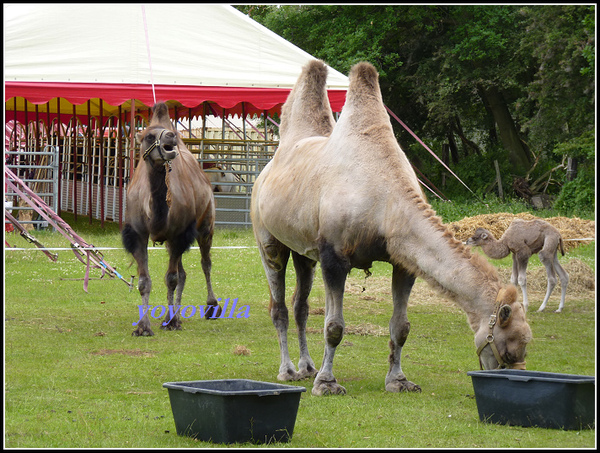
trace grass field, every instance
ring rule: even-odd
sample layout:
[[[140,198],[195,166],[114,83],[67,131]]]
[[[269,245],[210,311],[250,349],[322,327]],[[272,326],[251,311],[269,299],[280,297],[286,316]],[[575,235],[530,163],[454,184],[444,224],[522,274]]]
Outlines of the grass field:
[[[116,279],[100,278],[100,271],[92,270],[88,294],[82,290],[85,268],[70,251],[60,251],[56,264],[39,251],[5,251],[5,448],[190,448],[219,446],[176,435],[165,381],[241,378],[275,382],[279,363],[278,340],[267,311],[268,288],[251,231],[216,231],[213,255],[213,282],[218,298],[238,298],[238,306],[249,305],[248,318],[207,321],[194,316],[184,322],[182,331],[166,332],[158,328],[159,320],[153,320],[154,337],[131,337],[132,323],[138,320],[139,293]],[[471,380],[466,371],[479,369],[472,336],[464,313],[418,280],[411,297],[409,313],[412,329],[403,353],[403,369],[409,379],[423,387],[421,394],[391,394],[383,391],[389,350],[387,327],[392,309],[390,287],[391,265],[376,262],[369,279],[355,269],[348,280],[344,306],[347,332],[337,352],[334,367],[337,380],[349,390],[347,396],[313,397],[311,379],[291,384],[304,386],[292,441],[274,447],[315,448],[339,447],[424,448],[593,448],[596,444],[595,430],[566,431],[487,424],[479,421]],[[560,293],[557,287],[545,314],[535,312],[544,294],[530,293],[531,312],[528,316],[534,338],[528,349],[527,365],[530,370],[595,375],[596,361],[595,291],[568,294],[563,314],[554,313]],[[308,345],[317,367],[322,360],[324,291],[319,270],[310,300]],[[183,256],[188,277],[183,304],[204,305],[206,292],[197,248]],[[154,281],[151,304],[166,304],[166,290],[163,283],[166,260],[165,250],[150,251],[150,270]],[[114,226],[103,231],[82,229],[81,236],[98,247],[120,247],[120,238]],[[121,249],[104,251],[106,261],[126,276],[136,273],[129,256]],[[561,261],[578,258],[595,267],[595,243],[569,252]],[[33,232],[48,247],[68,247],[68,242],[55,232]],[[298,354],[294,322],[290,321],[290,353],[297,364]],[[17,235],[6,235],[11,246],[33,247]],[[288,271],[288,295],[293,292],[294,276],[292,266]],[[510,267],[510,259],[493,263],[504,268]],[[228,246],[249,246],[244,249],[218,248]],[[529,268],[540,266],[533,258]]]

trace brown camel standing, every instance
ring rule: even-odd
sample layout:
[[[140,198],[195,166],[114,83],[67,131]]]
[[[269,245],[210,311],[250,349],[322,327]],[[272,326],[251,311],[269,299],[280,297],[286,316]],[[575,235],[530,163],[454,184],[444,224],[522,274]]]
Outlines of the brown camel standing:
[[[527,284],[526,271],[529,259],[533,254],[538,253],[540,260],[547,270],[547,289],[545,297],[538,311],[542,312],[545,308],[552,292],[557,282],[557,273],[561,283],[561,299],[556,313],[560,313],[564,306],[569,275],[559,263],[557,253],[559,249],[564,257],[563,241],[559,231],[548,222],[538,219],[531,220],[515,219],[498,241],[486,228],[478,228],[472,237],[467,240],[467,245],[481,246],[485,254],[492,259],[502,259],[512,252],[513,264],[511,278],[512,285],[520,285],[523,295],[523,304],[526,312],[528,308]]]
[[[386,261],[393,265],[392,286],[393,312],[390,322],[390,366],[385,381],[387,391],[420,391],[420,387],[407,379],[401,368],[401,353],[410,329],[407,313],[407,302],[416,277],[422,277],[462,307],[474,332],[481,366],[487,369],[502,367],[524,368],[525,349],[532,336],[522,305],[517,300],[514,285],[504,288],[493,266],[456,240],[427,203],[409,162],[397,143],[381,97],[377,71],[368,63],[359,63],[352,68],[346,102],[338,123],[334,122],[326,91],[327,67],[318,60],[307,64],[283,107],[280,131],[280,145],[272,160],[261,173],[253,188],[251,211],[254,230],[270,290],[270,312],[279,340],[281,361],[278,379],[293,380],[316,375],[312,391],[316,395],[346,393],[345,388],[337,383],[332,370],[335,351],[344,334],[344,322],[342,310],[345,281],[350,268],[369,269],[374,261]],[[317,261],[321,266],[326,294],[324,335],[325,349],[322,365],[318,372],[309,354],[306,339],[308,300]],[[300,355],[298,372],[290,359],[287,340],[288,312],[285,302],[285,272],[290,253],[296,270],[296,287],[292,302],[298,332]]]
[[[151,328],[148,313],[148,306],[152,283],[149,273],[147,247],[149,238],[154,242],[165,243],[169,254],[169,263],[165,278],[169,308],[175,313],[167,313],[162,327],[169,330],[181,330],[181,318],[178,308],[173,308],[181,305],[181,298],[187,276],[182,264],[182,256],[195,240],[199,243],[201,254],[201,262],[207,285],[207,305],[214,306],[213,310],[220,310],[211,285],[211,262],[210,251],[213,236],[215,212],[214,197],[210,183],[191,152],[187,149],[170,120],[167,104],[159,103],[154,106],[152,119],[148,128],[136,136],[142,157],[136,169],[127,193],[127,210],[122,235],[123,246],[136,259],[139,275],[138,288],[142,299],[143,315],[132,335],[137,336],[154,334]],[[215,312],[208,310],[205,317],[212,316]]]

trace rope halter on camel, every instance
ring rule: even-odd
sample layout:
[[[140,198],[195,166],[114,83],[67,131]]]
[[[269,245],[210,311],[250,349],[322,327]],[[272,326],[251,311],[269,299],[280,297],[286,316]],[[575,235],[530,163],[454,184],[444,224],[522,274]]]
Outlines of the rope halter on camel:
[[[481,354],[484,348],[489,345],[498,363],[498,367],[496,368],[502,369],[506,368],[524,370],[526,369],[526,361],[509,364],[504,361],[501,356],[494,341],[493,330],[497,322],[498,316],[503,306],[502,302],[502,298],[504,290],[501,288],[497,296],[493,313],[492,313],[488,324],[489,328],[489,332],[484,342],[478,347],[477,352],[480,364],[480,369],[483,370],[483,365],[481,359]]]
[[[144,161],[156,147],[158,149],[160,157],[164,160],[165,172],[165,183],[167,187],[167,191],[166,200],[168,206],[171,207],[171,194],[169,182],[169,174],[172,170],[171,161],[166,159],[163,153],[163,149],[161,145],[161,140],[162,136],[168,129],[163,129],[157,137],[155,141],[150,145],[143,155]]]

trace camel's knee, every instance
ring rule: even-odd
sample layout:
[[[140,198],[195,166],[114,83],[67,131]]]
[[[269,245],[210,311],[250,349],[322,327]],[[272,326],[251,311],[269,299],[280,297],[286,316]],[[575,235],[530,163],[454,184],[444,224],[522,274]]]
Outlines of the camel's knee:
[[[325,330],[325,338],[329,346],[333,347],[337,347],[341,341],[343,337],[344,331],[344,325],[337,320],[334,320],[327,322]]]
[[[406,341],[410,331],[410,322],[406,320],[402,320],[404,321],[394,323],[390,323],[390,337],[393,343],[398,346],[402,347]]]
[[[273,324],[277,327],[281,327],[287,329],[289,323],[288,310],[286,306],[277,304],[271,301],[270,311],[270,315],[272,319]]]
[[[138,282],[138,288],[139,292],[141,295],[148,294],[151,292],[152,284],[152,282],[149,276],[140,276]]]
[[[556,286],[557,282],[557,280],[556,276],[552,274],[553,275],[548,275],[548,288],[552,289]]]
[[[294,315],[296,322],[305,322],[308,317],[309,311],[309,306],[307,300],[294,300]]]
[[[179,282],[179,278],[177,272],[168,272],[165,276],[165,283],[168,289],[172,291],[174,291],[176,288]]]
[[[527,285],[527,280],[526,275],[519,275],[517,281],[518,285],[522,288],[526,287]]]

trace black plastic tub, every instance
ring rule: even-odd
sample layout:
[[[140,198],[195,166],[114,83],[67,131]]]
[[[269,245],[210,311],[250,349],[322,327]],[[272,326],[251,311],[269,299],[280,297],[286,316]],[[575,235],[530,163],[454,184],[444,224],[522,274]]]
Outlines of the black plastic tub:
[[[240,443],[251,442],[255,443],[284,442],[291,440],[295,424],[301,393],[307,391],[304,387],[285,385],[242,379],[230,379],[163,383],[163,387],[167,387],[176,428],[177,434],[215,443]]]
[[[573,430],[593,428],[595,424],[595,376],[590,376],[519,370],[503,370],[473,371],[467,373],[472,379],[480,421],[484,422],[517,425],[526,427],[535,426],[546,428]]]

